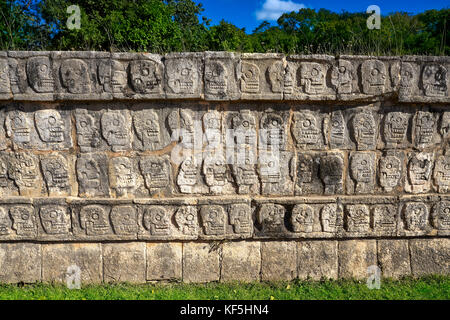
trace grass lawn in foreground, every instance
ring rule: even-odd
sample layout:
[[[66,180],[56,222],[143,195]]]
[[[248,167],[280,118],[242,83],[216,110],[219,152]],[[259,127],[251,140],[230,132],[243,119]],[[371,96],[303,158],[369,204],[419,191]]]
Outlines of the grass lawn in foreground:
[[[432,276],[417,279],[407,278],[400,280],[382,280],[380,289],[369,289],[364,281],[341,280],[335,281],[328,280],[324,281],[305,281],[248,283],[250,284],[236,283],[180,284],[181,283],[135,285],[129,284],[87,285],[78,290],[71,290],[62,284],[53,284],[0,285],[0,299],[13,299],[17,300],[28,299],[52,299],[62,300],[66,299],[89,300],[125,300],[194,300],[198,299],[205,300],[219,300],[248,299],[273,300],[346,299],[450,299],[450,276]]]

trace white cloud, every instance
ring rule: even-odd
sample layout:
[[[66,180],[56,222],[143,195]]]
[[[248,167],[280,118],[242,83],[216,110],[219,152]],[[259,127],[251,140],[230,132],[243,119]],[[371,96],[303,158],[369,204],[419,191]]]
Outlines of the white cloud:
[[[261,10],[256,11],[256,16],[258,20],[276,20],[284,13],[293,11],[297,11],[306,7],[302,4],[298,4],[290,0],[285,1],[281,0],[265,0],[265,1]]]

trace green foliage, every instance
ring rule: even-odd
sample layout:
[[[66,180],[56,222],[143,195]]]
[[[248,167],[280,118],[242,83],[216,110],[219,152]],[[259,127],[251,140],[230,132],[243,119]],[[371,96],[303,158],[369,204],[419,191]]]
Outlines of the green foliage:
[[[380,30],[368,30],[366,22],[369,15],[365,13],[334,12],[324,9],[302,9],[297,12],[284,13],[274,26],[265,20],[250,34],[228,22],[222,20],[218,25],[210,26],[210,20],[203,16],[203,6],[192,0],[80,0],[76,2],[81,11],[81,29],[69,30],[65,24],[70,15],[66,9],[75,2],[71,0],[0,0],[0,49],[28,50],[32,49],[63,50],[136,51],[146,51],[160,53],[183,51],[205,51],[274,52],[308,54],[358,54],[391,55],[416,54],[421,55],[448,55],[450,50],[449,28],[450,9],[432,10],[414,15],[403,12],[397,12],[382,17]]]
[[[370,290],[364,281],[341,280],[307,281],[296,280],[291,282],[235,283],[181,284],[150,284],[136,285],[126,284],[92,285],[84,286],[79,290],[71,290],[62,285],[37,284],[20,287],[13,285],[0,285],[0,299],[47,299],[52,300],[56,299],[117,300],[121,299],[134,300],[176,300],[180,299],[187,300],[199,299],[204,300],[268,300],[272,299],[283,300],[301,300],[318,299],[322,300],[361,299],[367,300],[426,299],[439,299],[446,300],[450,298],[450,276],[430,276],[419,279],[407,278],[397,281],[382,279],[380,289]]]

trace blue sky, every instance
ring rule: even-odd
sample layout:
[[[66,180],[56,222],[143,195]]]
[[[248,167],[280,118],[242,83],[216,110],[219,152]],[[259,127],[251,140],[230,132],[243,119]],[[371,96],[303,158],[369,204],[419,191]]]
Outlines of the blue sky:
[[[264,20],[275,19],[270,21],[276,23],[276,18],[283,12],[298,11],[299,8],[304,7],[315,9],[324,8],[336,12],[340,12],[344,10],[352,12],[361,12],[366,11],[367,7],[371,5],[379,5],[382,15],[397,11],[405,11],[409,13],[417,13],[432,9],[440,9],[450,7],[449,0],[391,0],[387,1],[371,0],[367,1],[363,0],[340,1],[336,0],[324,0],[320,1],[308,0],[193,0],[202,3],[205,9],[204,15],[212,20],[212,24],[218,24],[222,18],[241,28],[245,27],[247,32],[250,33]]]

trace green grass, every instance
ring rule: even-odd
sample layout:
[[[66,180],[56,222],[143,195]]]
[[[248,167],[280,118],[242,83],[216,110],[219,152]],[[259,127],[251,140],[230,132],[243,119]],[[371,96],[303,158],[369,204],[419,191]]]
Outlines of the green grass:
[[[361,281],[342,280],[336,281],[301,281],[266,283],[252,283],[248,284],[234,283],[224,284],[220,283],[198,284],[181,284],[177,283],[163,284],[152,284],[134,285],[128,284],[90,285],[84,286],[79,290],[70,290],[62,284],[53,284],[0,285],[0,299],[26,300],[30,299],[61,300],[67,299],[88,300],[176,300],[180,299],[193,300],[199,299],[206,300],[228,300],[239,299],[284,300],[299,299],[303,300],[314,299],[407,299],[450,299],[450,276],[433,276],[418,279],[406,278],[396,281],[383,279],[380,290],[372,290],[368,289],[365,282]]]

